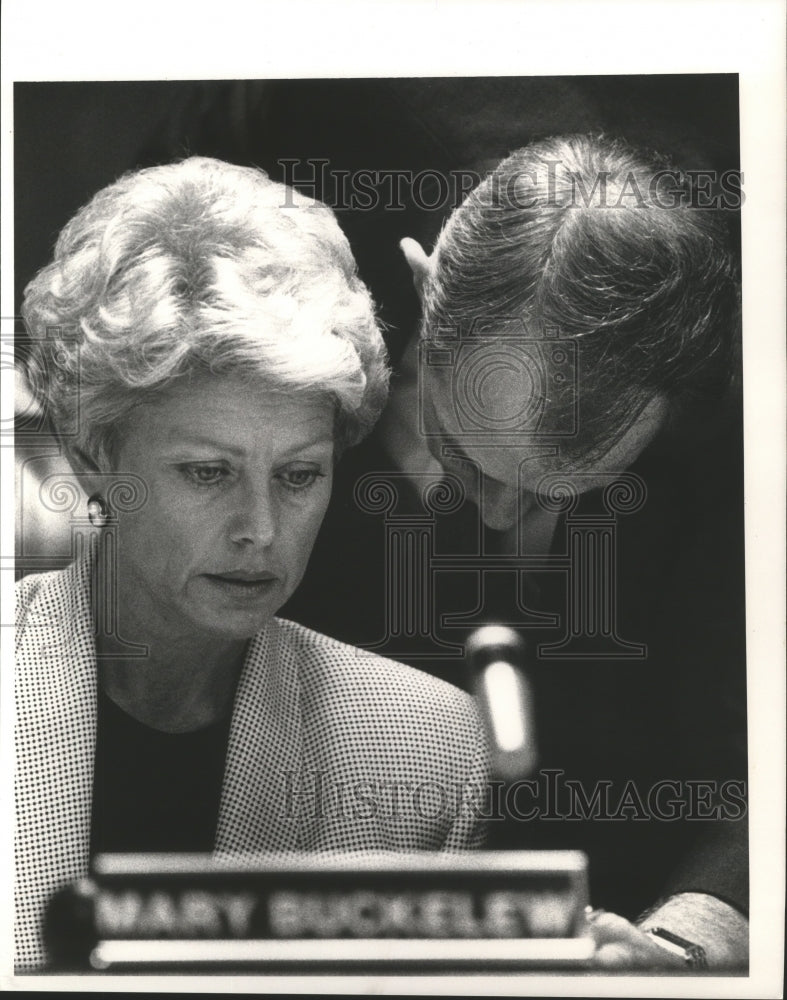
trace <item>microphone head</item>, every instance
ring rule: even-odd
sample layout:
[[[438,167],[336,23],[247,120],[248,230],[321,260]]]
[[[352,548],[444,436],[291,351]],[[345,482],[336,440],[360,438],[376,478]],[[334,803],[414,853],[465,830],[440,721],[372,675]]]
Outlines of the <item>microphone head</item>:
[[[474,630],[467,639],[465,643],[465,654],[468,660],[475,665],[481,666],[496,659],[512,659],[516,662],[522,662],[526,653],[526,645],[524,641],[516,631],[510,627],[499,625],[487,625]]]
[[[475,630],[465,643],[466,665],[470,676],[472,689],[489,739],[492,756],[492,768],[496,775],[506,780],[522,779],[534,771],[537,762],[532,692],[524,665],[527,650],[525,642],[514,630],[505,626],[490,625]]]

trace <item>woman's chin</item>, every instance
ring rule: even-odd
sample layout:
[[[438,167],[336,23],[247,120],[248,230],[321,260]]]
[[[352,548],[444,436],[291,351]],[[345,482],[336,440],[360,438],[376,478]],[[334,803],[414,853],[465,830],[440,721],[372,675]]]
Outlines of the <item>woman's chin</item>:
[[[188,616],[190,628],[214,639],[224,639],[228,642],[248,640],[270,623],[278,607],[278,602],[275,606],[258,607],[241,609],[212,606],[208,608],[203,607],[193,608]]]
[[[187,612],[192,626],[217,636],[225,636],[228,640],[249,639],[268,624],[284,601],[277,581],[272,581],[271,585],[245,588],[228,587],[209,581],[198,593],[191,591],[195,598]]]
[[[277,609],[270,609],[262,610],[258,609],[254,611],[236,612],[214,618],[212,623],[214,634],[227,636],[228,639],[249,639],[270,623]]]

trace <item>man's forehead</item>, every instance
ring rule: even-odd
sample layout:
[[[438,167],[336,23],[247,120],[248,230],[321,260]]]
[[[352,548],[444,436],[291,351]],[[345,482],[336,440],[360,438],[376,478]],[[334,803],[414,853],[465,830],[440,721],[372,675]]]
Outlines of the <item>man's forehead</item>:
[[[544,381],[527,359],[507,345],[497,346],[486,345],[482,354],[475,348],[463,357],[456,352],[447,362],[439,347],[422,350],[422,362],[419,368],[419,405],[421,429],[423,434],[449,435],[464,443],[486,446],[496,445],[508,448],[529,447],[544,436],[541,430],[543,411],[547,403]]]
[[[520,476],[520,468],[523,463],[532,463],[536,457],[556,456],[560,450],[554,442],[547,442],[528,432],[511,433],[467,431],[460,426],[453,401],[450,383],[444,384],[442,379],[431,377],[430,381],[434,391],[425,392],[422,398],[421,430],[435,456],[439,459],[450,455],[468,458],[479,465],[486,475],[505,483],[516,483]]]

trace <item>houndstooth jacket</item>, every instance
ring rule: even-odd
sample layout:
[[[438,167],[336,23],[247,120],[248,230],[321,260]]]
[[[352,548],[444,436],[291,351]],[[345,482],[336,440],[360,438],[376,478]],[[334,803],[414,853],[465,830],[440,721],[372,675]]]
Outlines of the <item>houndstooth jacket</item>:
[[[276,618],[250,641],[233,708],[215,844],[216,854],[239,856],[261,851],[374,850],[459,850],[479,846],[483,833],[469,801],[486,780],[486,744],[472,701],[462,691],[419,671],[359,650],[287,621]],[[62,571],[25,577],[17,586],[15,833],[16,968],[37,968],[47,961],[41,931],[44,909],[53,892],[88,873],[97,705],[97,666],[90,602],[90,568],[80,561]]]

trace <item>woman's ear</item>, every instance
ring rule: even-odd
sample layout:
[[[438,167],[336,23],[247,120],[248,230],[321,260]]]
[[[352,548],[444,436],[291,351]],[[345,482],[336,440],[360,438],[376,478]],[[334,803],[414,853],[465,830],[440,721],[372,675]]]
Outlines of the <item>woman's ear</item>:
[[[58,442],[62,449],[65,457],[75,472],[90,474],[96,474],[102,472],[95,460],[88,455],[84,450],[75,445],[72,441],[62,438],[58,438]]]
[[[78,476],[81,488],[88,494],[99,492],[106,488],[106,470],[101,470],[97,463],[81,449],[75,446],[72,442],[61,439],[59,441],[65,458],[74,473]]]
[[[412,238],[403,238],[399,245],[412,272],[414,285],[421,301],[423,304],[423,288],[427,279],[432,273],[434,269],[434,255],[428,256],[420,244]]]

